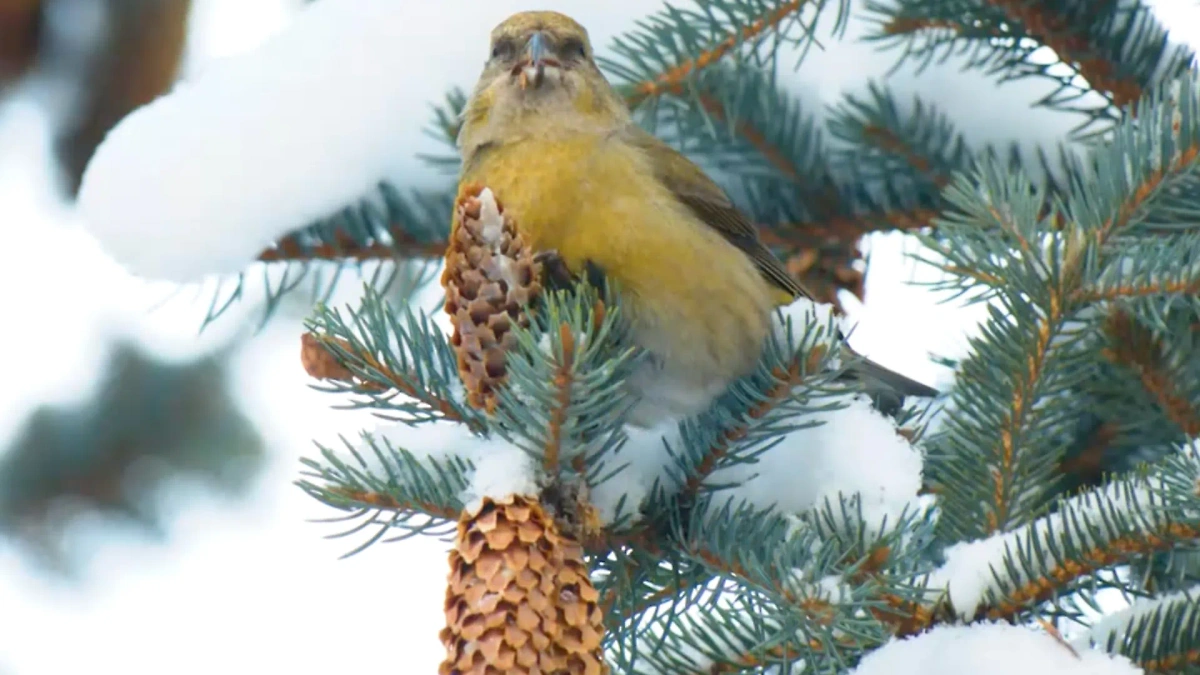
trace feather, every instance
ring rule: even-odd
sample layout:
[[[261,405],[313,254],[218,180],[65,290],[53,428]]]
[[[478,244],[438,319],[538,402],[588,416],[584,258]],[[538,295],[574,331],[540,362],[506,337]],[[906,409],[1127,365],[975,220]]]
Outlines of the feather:
[[[640,127],[629,125],[620,132],[621,140],[641,149],[651,163],[654,175],[672,194],[701,220],[749,256],[766,279],[795,298],[802,297],[815,301],[814,296],[789,274],[781,262],[759,239],[757,228],[732,202],[727,195],[702,169],[681,153]],[[904,395],[931,397],[938,395],[937,390],[888,369],[859,355],[846,345],[852,357],[848,373],[865,384],[881,407],[893,412],[899,408]]]
[[[620,140],[639,148],[650,162],[655,176],[679,201],[685,205],[703,222],[721,234],[731,243],[748,255],[765,278],[792,297],[814,298],[787,271],[779,259],[761,242],[755,225],[733,204],[724,191],[695,164],[679,152],[648,132],[633,124],[622,130]]]

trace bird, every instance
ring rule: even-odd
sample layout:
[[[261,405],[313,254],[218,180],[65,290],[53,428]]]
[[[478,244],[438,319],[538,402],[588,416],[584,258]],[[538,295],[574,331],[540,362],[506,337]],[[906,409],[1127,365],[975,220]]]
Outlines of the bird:
[[[753,372],[761,358],[777,308],[811,296],[759,238],[756,226],[717,183],[689,158],[635,123],[628,105],[598,68],[587,30],[571,17],[555,11],[525,11],[509,16],[490,32],[490,54],[463,108],[456,142],[460,153],[459,196],[470,186],[484,185],[495,192],[533,250],[549,252],[573,274],[597,270],[619,290],[619,301],[633,340],[649,358],[626,382],[636,400],[625,421],[643,427],[704,412],[734,381]],[[861,357],[849,369],[870,391],[896,402],[907,396],[934,397],[938,391]]]

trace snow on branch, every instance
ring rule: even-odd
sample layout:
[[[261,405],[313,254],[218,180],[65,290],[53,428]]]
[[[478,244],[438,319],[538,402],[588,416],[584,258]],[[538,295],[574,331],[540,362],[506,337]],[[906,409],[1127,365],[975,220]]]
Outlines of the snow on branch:
[[[917,494],[921,487],[922,455],[898,433],[894,424],[874,409],[866,396],[852,396],[838,402],[839,408],[804,415],[806,426],[788,433],[752,461],[732,463],[712,474],[707,483],[732,486],[716,493],[719,498],[779,509],[783,513],[804,513],[829,502],[837,503],[840,495],[859,503],[864,521],[878,528],[885,522],[894,524],[901,514],[918,510]]]
[[[350,514],[341,520],[363,519],[346,534],[372,527],[378,528],[374,535],[347,555],[355,554],[391,533],[401,533],[392,540],[405,538],[455,521],[463,511],[477,508],[485,498],[501,499],[514,495],[537,495],[536,468],[529,454],[501,438],[476,435],[464,424],[440,419],[419,424],[398,423],[363,432],[357,444],[343,439],[341,449],[322,447],[320,460],[303,459],[307,469],[299,486],[319,500]]]
[[[412,69],[405,51],[396,47],[404,41],[407,5],[389,0],[343,0],[314,3],[300,12],[289,27],[257,49],[217,63],[121,121],[101,145],[84,173],[78,204],[84,221],[104,249],[129,271],[142,276],[183,282],[242,270],[281,237],[368,195],[406,153],[395,112],[412,105],[402,77]]]
[[[1157,597],[1139,599],[1126,609],[1106,616],[1075,642],[1076,649],[1085,649],[1097,646],[1109,652],[1121,654],[1142,666],[1147,672],[1175,672],[1200,663],[1200,656],[1195,647],[1200,638],[1200,585],[1187,590],[1171,593]]]
[[[702,452],[684,460],[690,463],[684,490],[692,494],[711,494],[714,506],[729,503],[776,509],[783,514],[801,514],[845,498],[857,503],[863,519],[877,529],[885,522],[895,524],[902,514],[921,511],[916,499],[922,483],[923,455],[900,434],[894,422],[876,411],[867,397],[829,380],[837,378],[842,359],[834,336],[841,328],[828,306],[800,299],[782,310],[782,318],[776,327],[777,353],[764,356],[764,364],[777,363],[766,386],[757,391],[734,392],[737,399],[745,398],[746,413],[731,420],[720,419],[715,437],[702,426],[684,427],[683,441],[688,452]]]
[[[1006,623],[989,623],[966,626],[941,626],[915,637],[893,641],[864,657],[850,675],[959,675],[966,672],[975,675],[1007,675],[1018,672],[1027,675],[1139,675],[1143,672],[1126,658],[1097,651],[1075,649],[1056,635]]]
[[[838,542],[822,541],[810,527],[789,535],[789,521],[770,511],[740,509],[711,517],[694,519],[683,528],[692,536],[681,544],[685,557],[698,563],[711,577],[697,585],[689,566],[676,567],[675,576],[681,581],[643,600],[657,599],[660,605],[636,617],[624,617],[662,647],[638,656],[636,673],[650,664],[652,673],[736,673],[748,668],[776,665],[814,656],[864,651],[884,642],[890,636],[885,626],[873,620],[868,610],[875,603],[870,593],[847,584],[836,572],[844,557]],[[681,562],[666,554],[678,566]]]
[[[945,550],[945,563],[929,577],[929,590],[947,593],[943,603],[956,615],[969,621],[1011,620],[1041,604],[1070,591],[1073,585],[1099,570],[1113,567],[1138,556],[1170,550],[1180,543],[1200,541],[1200,498],[1195,487],[1200,468],[1196,447],[1165,460],[1152,474],[1123,479],[1062,501],[1055,512],[1022,527],[981,539],[952,545]]]

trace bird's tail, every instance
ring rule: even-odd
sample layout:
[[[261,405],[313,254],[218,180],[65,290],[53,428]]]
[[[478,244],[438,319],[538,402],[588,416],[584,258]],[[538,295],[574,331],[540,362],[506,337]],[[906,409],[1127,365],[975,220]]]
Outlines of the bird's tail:
[[[845,377],[857,381],[874,401],[877,408],[886,415],[894,415],[902,408],[906,397],[932,398],[939,394],[938,390],[896,372],[851,351],[851,360],[847,365]]]

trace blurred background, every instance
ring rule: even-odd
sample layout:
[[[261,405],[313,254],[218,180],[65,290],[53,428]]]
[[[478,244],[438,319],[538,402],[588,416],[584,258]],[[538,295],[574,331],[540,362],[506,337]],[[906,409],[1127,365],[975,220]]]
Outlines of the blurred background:
[[[307,0],[0,0],[0,351],[8,380],[0,389],[0,675],[44,675],[92,670],[128,673],[317,672],[375,669],[420,673],[437,671],[445,544],[432,538],[378,546],[341,561],[359,540],[325,538],[336,530],[310,520],[333,515],[293,486],[302,456],[374,424],[365,414],[334,409],[339,401],[312,388],[299,362],[299,338],[311,297],[298,291],[261,327],[263,300],[250,289],[230,313],[200,331],[217,283],[179,289],[131,277],[95,247],[74,216],[72,202],[83,168],[106,132],[128,112],[223,57],[252,49],[286,27]],[[447,180],[417,160],[419,154],[444,150],[421,131],[431,122],[430,107],[453,85],[469,87],[486,55],[487,32],[512,11],[553,7],[586,24],[598,48],[658,5],[644,0],[543,0],[535,5],[507,0],[398,1],[411,16],[398,26],[396,48],[413,54],[414,68],[379,86],[400,86],[411,92],[410,107],[396,111],[396,124],[411,130],[413,157],[401,159],[400,185],[417,187]],[[949,377],[930,355],[957,356],[982,310],[945,302],[913,284],[930,276],[905,256],[915,245],[898,234],[872,236],[865,300],[844,299],[856,329],[850,342],[861,352],[928,383],[945,385]],[[1025,81],[999,86],[976,73],[962,73],[951,63],[919,75],[902,69],[889,78],[898,93],[922,94],[937,102],[971,140],[1051,145],[1078,121],[1029,106],[1050,90],[1045,83]],[[895,57],[852,42],[859,25],[852,23],[847,40],[810,54],[793,79],[796,91],[816,110],[886,74]],[[1183,0],[1153,3],[1174,39],[1200,46],[1200,6]],[[351,303],[362,289],[358,280],[347,276],[333,302]],[[347,45],[314,45],[314,49],[353,48]]]

